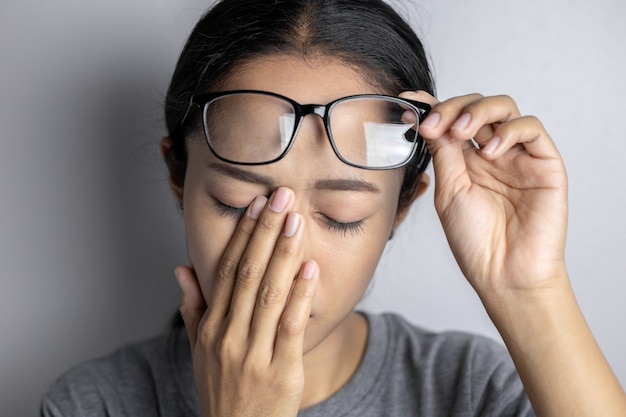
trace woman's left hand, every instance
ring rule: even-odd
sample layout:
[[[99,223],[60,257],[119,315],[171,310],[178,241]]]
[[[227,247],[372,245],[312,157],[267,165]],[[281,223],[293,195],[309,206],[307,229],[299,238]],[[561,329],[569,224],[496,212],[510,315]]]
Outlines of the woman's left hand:
[[[626,412],[626,396],[593,337],[576,302],[566,271],[564,253],[567,219],[567,181],[565,169],[558,151],[541,123],[535,117],[522,117],[513,99],[504,96],[488,97],[473,95],[458,97],[439,103],[430,94],[404,92],[403,97],[428,102],[434,107],[419,129],[432,155],[435,174],[435,204],[453,253],[466,277],[476,290],[509,350],[537,416],[624,416]],[[482,149],[476,151],[469,138],[474,138]]]
[[[536,289],[540,289],[567,282],[564,257],[567,217],[567,180],[564,165],[554,144],[539,120],[531,116],[522,117],[514,101],[506,96],[485,97],[475,94],[455,98],[439,103],[435,98],[424,92],[403,93],[403,97],[430,103],[433,107],[428,117],[421,123],[419,131],[426,141],[432,155],[435,174],[435,204],[451,248],[464,274],[482,299]],[[480,150],[475,149],[469,138],[473,139],[481,146]]]

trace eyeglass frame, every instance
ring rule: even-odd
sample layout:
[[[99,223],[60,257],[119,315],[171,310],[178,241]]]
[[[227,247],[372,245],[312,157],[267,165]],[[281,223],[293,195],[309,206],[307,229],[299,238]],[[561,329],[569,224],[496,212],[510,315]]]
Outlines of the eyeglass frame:
[[[432,108],[429,104],[409,99],[379,94],[359,94],[342,97],[334,100],[324,105],[318,104],[301,104],[290,98],[277,93],[260,90],[243,89],[245,90],[232,90],[193,94],[186,112],[174,131],[178,134],[182,133],[185,123],[191,119],[192,110],[196,107],[202,110],[202,128],[207,145],[215,157],[225,162],[245,166],[258,166],[271,164],[281,160],[288,154],[294,143],[303,121],[304,117],[310,114],[315,114],[322,119],[327,137],[336,156],[343,162],[350,166],[370,170],[389,170],[403,167],[412,160],[421,141],[420,153],[427,157],[426,143],[419,133],[419,123],[425,119]],[[208,135],[205,118],[205,106],[213,100],[225,96],[238,94],[261,94],[284,100],[292,105],[294,112],[294,128],[288,144],[278,157],[266,162],[239,162],[227,159],[219,155],[212,147]],[[377,167],[365,166],[353,163],[345,159],[338,150],[331,132],[329,115],[334,106],[342,102],[360,98],[377,98],[395,102],[407,106],[418,115],[415,143],[412,148],[411,154],[402,162],[391,166]],[[418,166],[422,164],[423,160],[419,160]]]

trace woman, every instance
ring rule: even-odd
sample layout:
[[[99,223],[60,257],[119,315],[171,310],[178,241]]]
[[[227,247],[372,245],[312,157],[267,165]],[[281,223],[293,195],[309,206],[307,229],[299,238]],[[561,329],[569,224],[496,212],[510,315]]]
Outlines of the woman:
[[[42,415],[201,415],[205,416],[460,415],[626,415],[626,398],[585,324],[570,287],[564,260],[567,208],[566,173],[556,148],[537,118],[521,116],[512,98],[469,95],[438,103],[421,43],[403,20],[380,0],[293,1],[223,0],[197,24],[181,56],[167,96],[166,115],[169,133],[161,147],[170,172],[170,185],[184,212],[190,266],[175,270],[183,295],[180,309],[186,332],[177,327],[168,335],[122,349],[111,356],[78,367],[56,383],[44,399]],[[429,333],[396,316],[354,312],[354,308],[368,286],[385,245],[429,182],[424,170],[433,155],[436,206],[455,257],[505,341],[508,351],[481,337],[458,333]]]

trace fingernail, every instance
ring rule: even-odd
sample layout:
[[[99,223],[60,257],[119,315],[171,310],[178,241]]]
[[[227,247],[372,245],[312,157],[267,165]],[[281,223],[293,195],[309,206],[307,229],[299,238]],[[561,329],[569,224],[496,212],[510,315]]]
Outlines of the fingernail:
[[[261,213],[267,202],[267,198],[263,196],[257,196],[254,200],[250,208],[250,210],[249,214],[252,219],[258,219]]]
[[[302,278],[305,279],[309,280],[313,278],[317,272],[318,267],[317,266],[316,262],[308,260],[305,264],[303,268],[302,274]]]
[[[497,149],[500,144],[501,140],[498,136],[494,136],[489,142],[482,150],[482,152],[488,155],[493,154]]]
[[[406,110],[401,117],[401,121],[405,123],[411,124],[415,124],[418,120],[416,115],[414,111],[412,110]]]
[[[463,130],[467,128],[471,120],[471,114],[467,113],[465,113],[452,125],[451,129],[454,129]]]
[[[285,210],[289,201],[289,193],[286,188],[281,187],[276,190],[272,196],[270,202],[269,208],[273,211],[279,213]]]
[[[284,237],[291,237],[295,235],[297,231],[301,221],[301,217],[298,213],[294,212],[290,212],[287,217],[284,229]]]
[[[441,117],[439,113],[435,112],[431,112],[428,116],[424,121],[419,124],[422,126],[428,128],[434,128],[439,124]]]

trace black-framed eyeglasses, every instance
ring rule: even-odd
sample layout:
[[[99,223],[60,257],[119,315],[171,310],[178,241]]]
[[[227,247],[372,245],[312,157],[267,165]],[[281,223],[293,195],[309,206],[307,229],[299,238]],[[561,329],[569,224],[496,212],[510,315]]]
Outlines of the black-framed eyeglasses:
[[[283,158],[292,147],[305,115],[316,114],[322,118],[328,138],[336,156],[346,164],[360,168],[377,170],[398,168],[406,164],[417,153],[426,154],[425,142],[418,134],[419,123],[425,118],[431,108],[428,104],[396,97],[372,94],[354,95],[337,99],[325,105],[315,104],[300,104],[290,98],[271,92],[251,90],[236,90],[192,95],[188,110],[177,129],[181,131],[194,108],[202,109],[203,128],[209,148],[218,159],[230,163],[242,165],[261,165],[273,163]]]

